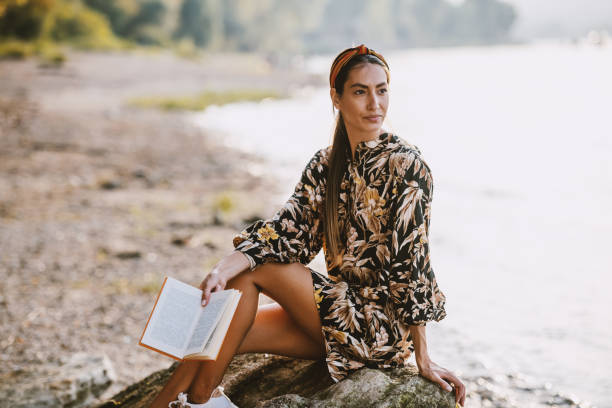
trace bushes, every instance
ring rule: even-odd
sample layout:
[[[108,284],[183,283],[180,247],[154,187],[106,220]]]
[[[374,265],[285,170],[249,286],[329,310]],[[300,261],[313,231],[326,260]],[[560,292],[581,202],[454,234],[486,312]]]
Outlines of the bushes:
[[[46,63],[53,65],[61,64],[65,58],[59,47],[62,43],[80,48],[97,49],[114,49],[123,47],[124,43],[114,35],[106,18],[102,15],[84,6],[80,1],[70,0],[7,0],[0,4],[0,58],[24,58],[34,55],[42,56]]]
[[[45,41],[30,42],[18,40],[8,40],[0,42],[0,59],[24,59],[33,56],[39,56],[41,59],[41,66],[48,67],[56,67],[61,65],[66,61],[66,56],[60,47],[53,42]]]
[[[40,35],[45,17],[54,4],[54,0],[3,0],[0,4],[0,37],[11,37],[21,40],[36,40]]]
[[[36,49],[35,44],[27,42],[18,40],[9,40],[0,42],[0,58],[17,59],[23,59],[28,57],[34,54]]]
[[[260,101],[267,98],[279,98],[280,96],[277,92],[264,90],[252,90],[247,89],[222,92],[215,92],[207,91],[194,96],[174,97],[146,97],[133,99],[129,101],[130,105],[142,108],[158,108],[164,110],[193,110],[197,111],[202,110],[211,105],[222,105],[230,103],[248,101]]]
[[[58,3],[52,8],[50,13],[46,16],[42,36],[55,42],[71,44],[82,48],[105,49],[111,49],[120,47],[121,43],[114,35],[107,20],[101,15],[87,8],[79,3],[63,1]]]

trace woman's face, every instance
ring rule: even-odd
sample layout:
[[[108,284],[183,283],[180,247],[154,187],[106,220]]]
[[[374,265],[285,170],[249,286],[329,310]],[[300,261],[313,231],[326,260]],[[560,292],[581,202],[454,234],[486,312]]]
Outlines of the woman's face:
[[[334,105],[342,114],[349,136],[361,139],[369,139],[378,136],[386,115],[389,101],[387,77],[385,71],[382,66],[372,63],[364,63],[355,66],[350,70],[341,97],[332,87],[331,94]]]

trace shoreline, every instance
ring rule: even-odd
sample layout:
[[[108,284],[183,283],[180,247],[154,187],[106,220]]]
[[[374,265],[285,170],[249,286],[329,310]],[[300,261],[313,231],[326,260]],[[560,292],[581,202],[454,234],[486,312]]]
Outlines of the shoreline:
[[[79,353],[109,357],[116,380],[98,396],[99,402],[154,371],[168,367],[172,362],[136,345],[165,273],[197,286],[207,270],[232,248],[231,239],[249,220],[270,214],[269,192],[277,190],[276,182],[257,173],[263,158],[225,146],[209,132],[189,122],[187,114],[126,107],[128,98],[156,94],[179,94],[211,89],[273,88],[284,95],[315,80],[312,75],[274,69],[257,56],[219,56],[209,65],[166,55],[102,54],[74,53],[61,69],[38,68],[36,60],[0,62],[0,90],[2,133],[0,140],[0,243],[4,253],[0,260],[0,272],[5,278],[0,285],[0,329],[5,335],[0,345],[0,394],[3,400],[14,403],[65,393],[69,384],[56,383],[57,372]]]

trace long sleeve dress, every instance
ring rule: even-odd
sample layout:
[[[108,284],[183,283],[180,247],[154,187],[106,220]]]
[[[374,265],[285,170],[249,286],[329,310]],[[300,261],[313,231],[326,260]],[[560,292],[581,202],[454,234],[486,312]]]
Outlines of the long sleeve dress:
[[[410,325],[424,325],[429,321],[439,321],[445,317],[445,297],[438,285],[430,263],[428,234],[433,183],[431,172],[417,147],[390,133],[383,133],[377,139],[357,144],[354,159],[347,158],[347,168],[340,185],[338,218],[343,244],[341,264],[333,267],[326,251],[327,276],[312,270],[313,294],[319,313],[325,342],[327,367],[332,378],[337,382],[351,372],[364,366],[384,368],[404,366],[414,349],[409,329]],[[247,256],[251,264],[251,269],[268,262],[308,264],[324,246],[324,202],[330,146],[316,152],[305,168],[292,196],[272,218],[254,222],[234,237],[233,246]]]

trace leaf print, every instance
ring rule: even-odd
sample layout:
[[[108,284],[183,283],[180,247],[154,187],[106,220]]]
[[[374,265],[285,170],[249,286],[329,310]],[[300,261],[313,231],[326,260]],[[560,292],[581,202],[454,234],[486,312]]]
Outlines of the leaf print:
[[[345,332],[337,330],[331,330],[330,334],[339,342],[343,344],[347,343],[348,341],[348,334]]]
[[[330,308],[329,318],[334,319],[338,324],[340,329],[347,329],[353,332],[361,332],[361,326],[358,318],[363,318],[363,315],[355,309],[354,305],[348,298],[343,300],[336,300]]]
[[[256,221],[234,237],[234,247],[246,255],[252,268],[267,262],[289,263],[299,262],[306,266],[322,248],[328,265],[327,276],[311,270],[314,300],[318,310],[325,342],[326,360],[329,374],[336,382],[363,365],[382,367],[400,367],[406,363],[414,350],[409,325],[423,325],[432,320],[439,321],[445,317],[445,297],[438,286],[430,261],[428,230],[430,223],[433,179],[419,149],[393,134],[385,132],[378,140],[359,145],[354,160],[348,157],[339,187],[337,218],[341,235],[340,263],[331,262],[324,244],[324,201],[327,178],[327,169],[331,146],[317,151],[305,167],[293,193],[279,211],[269,219]]]
[[[381,168],[382,167],[387,163],[388,159],[385,155],[377,160],[375,164],[374,164],[372,168],[375,169]]]
[[[295,228],[295,221],[293,220],[287,219],[283,219],[281,222],[281,223],[283,230],[289,233],[296,232],[298,232],[298,229]]]
[[[387,343],[389,339],[389,335],[384,327],[382,327],[375,333],[376,341],[374,344],[374,347],[378,348],[383,346]]]
[[[388,246],[386,245],[377,245],[376,248],[376,256],[380,264],[384,264],[388,260],[390,256],[390,252]]]

